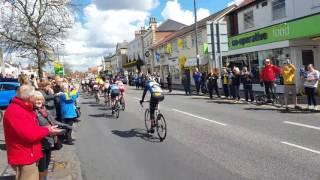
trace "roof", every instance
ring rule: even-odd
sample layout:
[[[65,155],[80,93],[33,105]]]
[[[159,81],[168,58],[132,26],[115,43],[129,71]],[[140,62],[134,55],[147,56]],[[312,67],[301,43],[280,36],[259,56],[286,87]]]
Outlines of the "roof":
[[[230,12],[230,13],[237,12],[241,10],[246,8],[247,7],[260,2],[261,1],[263,0],[243,0],[243,2],[238,5],[237,8]]]
[[[209,16],[199,21],[198,22],[198,28],[204,27],[206,26],[208,21],[212,21],[217,20],[223,15],[230,12],[232,10],[236,8],[236,7],[237,6],[233,5],[231,6],[230,6]],[[190,32],[194,31],[195,27],[195,24],[192,24],[192,25],[185,27],[178,31],[170,35],[164,39],[153,46],[154,47],[152,48],[157,47],[168,41],[177,37],[183,36],[184,35]]]
[[[176,31],[177,31],[183,28],[184,27],[188,26],[186,25],[181,23],[170,19],[167,20],[160,25],[157,29],[157,31],[167,32]]]

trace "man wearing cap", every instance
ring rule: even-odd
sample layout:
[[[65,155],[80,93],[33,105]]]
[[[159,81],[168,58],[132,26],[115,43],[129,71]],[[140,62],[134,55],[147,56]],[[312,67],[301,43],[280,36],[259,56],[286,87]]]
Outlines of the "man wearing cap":
[[[271,100],[271,94],[273,99],[275,98],[275,93],[274,95],[276,76],[281,73],[281,69],[275,65],[272,64],[270,59],[266,59],[264,63],[265,65],[262,69],[260,76],[260,82],[262,83],[260,84],[265,86],[265,91],[269,102],[273,102]]]
[[[288,106],[288,98],[290,93],[292,94],[292,98],[296,109],[297,107],[297,98],[296,94],[297,94],[295,83],[295,74],[296,70],[295,66],[291,63],[290,64],[290,59],[286,59],[286,60],[282,69],[281,73],[283,77],[284,83],[284,103],[287,111],[289,109]]]

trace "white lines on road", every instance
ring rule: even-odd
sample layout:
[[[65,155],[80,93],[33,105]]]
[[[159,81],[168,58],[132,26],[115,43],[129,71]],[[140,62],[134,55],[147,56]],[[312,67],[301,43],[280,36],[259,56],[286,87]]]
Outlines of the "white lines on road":
[[[141,99],[142,98],[135,97],[133,98],[140,101]]]
[[[310,125],[303,124],[294,122],[286,121],[283,122],[283,123],[292,125],[297,126],[308,128],[318,130],[320,130],[320,127],[318,127]]]
[[[307,151],[317,154],[320,154],[320,151],[319,151],[305,147],[291,143],[283,141],[283,142],[280,143],[293,147]]]
[[[227,126],[228,125],[217,121],[212,120],[199,116],[186,112],[180,110],[174,109],[171,110],[181,113],[182,114],[183,114],[193,117],[207,121],[213,123],[223,126]]]

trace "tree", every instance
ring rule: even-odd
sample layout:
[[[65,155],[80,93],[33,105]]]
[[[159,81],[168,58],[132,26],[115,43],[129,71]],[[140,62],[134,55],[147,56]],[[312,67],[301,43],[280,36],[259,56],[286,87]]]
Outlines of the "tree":
[[[69,0],[3,0],[0,4],[0,47],[5,47],[7,51],[11,52],[15,51],[24,56],[28,56],[30,59],[34,59],[38,70],[39,77],[42,77],[43,72],[42,68],[50,61],[53,61],[52,54],[55,53],[56,47],[60,44],[64,34],[68,29],[72,28],[74,22],[74,18],[71,12],[71,8]]]

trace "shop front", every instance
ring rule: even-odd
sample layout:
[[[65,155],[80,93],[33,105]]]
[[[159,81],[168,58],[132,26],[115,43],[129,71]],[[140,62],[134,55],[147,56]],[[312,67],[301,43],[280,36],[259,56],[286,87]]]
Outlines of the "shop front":
[[[229,51],[223,55],[222,63],[224,67],[231,67],[236,66],[240,68],[247,65],[254,75],[255,90],[263,91],[259,84],[259,73],[263,65],[264,60],[268,58],[272,60],[273,64],[282,67],[285,60],[289,58],[296,67],[296,75],[297,89],[302,83],[300,77],[299,69],[303,68],[309,64],[314,64],[317,69],[320,69],[320,28],[315,28],[320,26],[320,14],[311,16],[279,24],[247,33],[236,36],[229,37]],[[277,77],[278,90],[279,92],[283,91],[281,75]]]

